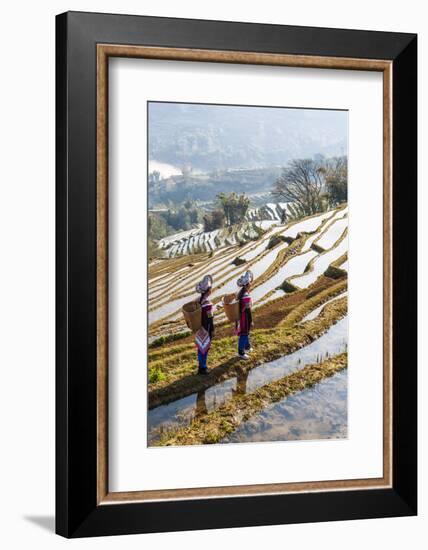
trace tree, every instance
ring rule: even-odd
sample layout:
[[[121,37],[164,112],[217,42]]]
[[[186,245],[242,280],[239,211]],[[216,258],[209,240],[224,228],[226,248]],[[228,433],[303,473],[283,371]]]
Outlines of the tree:
[[[325,188],[325,167],[322,162],[311,159],[296,159],[289,162],[287,166],[283,169],[281,176],[276,180],[272,194],[277,197],[292,203],[296,215],[302,216],[311,215],[326,210],[326,203],[324,194]]]
[[[186,230],[190,229],[192,224],[189,213],[184,207],[182,207],[176,210],[169,210],[164,214],[167,224],[177,231],[182,230]]]
[[[204,225],[204,231],[209,232],[224,227],[225,220],[225,216],[223,210],[217,209],[204,215],[203,219]]]
[[[163,238],[169,234],[172,229],[167,223],[162,213],[149,213],[148,220],[148,233],[149,239],[155,240],[159,240]]]
[[[149,174],[149,184],[157,184],[159,183],[161,179],[161,175],[159,171],[154,170],[154,171]]]
[[[228,198],[228,194],[221,192],[223,193],[220,193],[216,196],[217,202],[222,209],[224,213],[226,225],[230,225],[231,212],[230,211],[230,202]]]
[[[149,257],[159,257],[163,256],[163,252],[158,248],[157,241],[170,234],[174,230],[168,226],[162,213],[149,213],[148,220],[148,249]]]
[[[342,156],[340,157],[334,157],[327,161],[325,171],[325,180],[330,204],[333,206],[347,201],[347,185],[348,175],[347,156]]]
[[[184,203],[184,207],[186,210],[188,214],[190,221],[191,224],[195,224],[199,223],[201,217],[201,213],[200,210],[195,202],[189,198],[188,197]]]
[[[250,199],[244,194],[238,195],[234,192],[230,193],[221,193],[217,195],[217,201],[224,213],[226,224],[230,226],[240,222],[244,220],[250,204]]]
[[[194,206],[194,205],[193,201],[189,198],[187,198],[184,203],[184,208],[188,209],[186,210],[191,210]]]
[[[248,209],[250,205],[250,200],[244,193],[240,195],[239,196],[238,200],[235,206],[236,223],[243,221],[245,219]]]

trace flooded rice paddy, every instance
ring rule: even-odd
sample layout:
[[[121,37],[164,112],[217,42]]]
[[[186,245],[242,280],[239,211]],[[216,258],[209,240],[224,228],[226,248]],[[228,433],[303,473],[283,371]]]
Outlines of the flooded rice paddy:
[[[233,432],[224,438],[220,443],[232,443],[326,439],[342,439],[347,437],[347,368],[331,377],[323,380],[312,387],[299,392],[271,405],[242,424]]]
[[[317,363],[347,350],[348,321],[346,317],[334,325],[322,336],[310,344],[293,353],[284,356],[278,359],[258,366],[249,371],[243,372],[232,378],[214,385],[207,389],[148,411],[148,445],[153,445],[165,431],[170,431],[189,424],[196,418],[214,410],[236,396],[253,392],[265,385],[303,368],[307,365]],[[323,438],[324,432],[320,432],[319,437]]]

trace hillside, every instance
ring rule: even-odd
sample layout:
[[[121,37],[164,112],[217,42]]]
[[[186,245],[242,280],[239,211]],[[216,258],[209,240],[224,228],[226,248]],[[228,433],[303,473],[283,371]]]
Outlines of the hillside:
[[[152,261],[149,267],[149,414],[148,445],[188,445],[216,443],[347,437],[347,205],[336,209],[286,224],[274,220],[258,239],[242,244],[224,242],[210,252],[191,253],[190,241],[196,236],[204,243],[210,239],[198,228],[195,235],[179,234],[188,252],[169,259]],[[196,298],[195,285],[207,272],[213,276],[214,284],[211,298],[215,306],[216,331],[209,355],[210,374],[201,376],[196,373],[196,358],[194,341],[184,322],[181,310],[183,304]],[[222,309],[222,296],[237,290],[236,279],[249,268],[255,274],[252,289],[254,327],[251,334],[253,350],[248,361],[242,362],[236,356],[236,336]]]
[[[232,227],[223,228],[208,232],[204,232],[201,224],[192,229],[173,234],[160,240],[158,244],[159,249],[163,251],[164,255],[169,258],[173,258],[181,255],[211,252],[226,245],[242,245],[250,241],[258,240],[265,232],[282,221],[288,212],[288,203],[267,203],[259,208],[252,208],[248,210],[246,217],[246,221]]]
[[[182,305],[194,297],[194,287],[199,278],[208,273],[213,274],[214,286],[213,299],[218,302],[223,295],[237,290],[236,279],[248,269],[252,269],[255,279],[252,293],[255,307],[281,296],[287,291],[309,288],[333,264],[340,260],[345,261],[347,252],[347,206],[283,225],[276,221],[246,223],[241,226],[241,232],[226,235],[231,228],[204,234],[200,228],[174,236],[165,239],[160,243],[171,255],[171,259],[158,261],[149,267],[149,317],[151,337],[185,329],[181,311]],[[254,229],[257,223],[266,224],[259,239]],[[249,227],[255,232],[249,235]],[[248,243],[243,237],[248,236]]]
[[[149,392],[148,445],[188,445],[217,443],[346,437],[347,431],[347,205],[284,225],[278,221],[246,222],[247,226],[257,223],[268,223],[259,238],[240,244],[204,234],[201,228],[166,238],[164,244],[175,257],[151,262],[149,266]],[[216,333],[209,354],[209,375],[201,376],[196,373],[195,343],[184,322],[181,310],[183,304],[196,298],[194,286],[207,272],[213,276],[214,283],[211,298],[215,306]],[[255,274],[252,289],[254,327],[251,333],[252,350],[249,360],[242,362],[236,356],[236,336],[222,309],[222,296],[237,291],[236,280],[248,268]],[[193,253],[193,249],[203,250],[201,244],[215,242],[218,248]],[[271,212],[277,209],[266,205]]]

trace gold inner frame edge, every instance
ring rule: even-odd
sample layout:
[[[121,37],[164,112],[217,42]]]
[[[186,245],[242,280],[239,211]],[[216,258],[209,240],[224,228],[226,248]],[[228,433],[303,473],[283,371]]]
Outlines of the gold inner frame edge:
[[[97,94],[96,98],[97,120],[97,173],[96,180],[97,212],[96,216],[97,230],[97,335],[97,501],[98,505],[126,502],[236,497],[272,494],[385,488],[392,486],[392,425],[393,415],[392,392],[392,99],[392,61],[298,55],[232,51],[120,45],[116,44],[97,44]],[[292,67],[376,71],[383,73],[383,477],[379,478],[245,485],[235,486],[117,492],[109,492],[108,485],[108,61],[109,57],[119,57],[281,66]]]

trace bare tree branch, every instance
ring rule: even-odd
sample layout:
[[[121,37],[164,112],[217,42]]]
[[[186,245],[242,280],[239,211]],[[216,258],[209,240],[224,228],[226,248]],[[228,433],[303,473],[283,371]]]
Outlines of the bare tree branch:
[[[292,202],[303,215],[310,215],[325,210],[326,206],[323,195],[325,190],[325,168],[322,163],[311,159],[297,159],[289,162],[289,164],[284,168],[282,173],[275,183],[272,193],[276,197],[281,198],[288,202]]]

